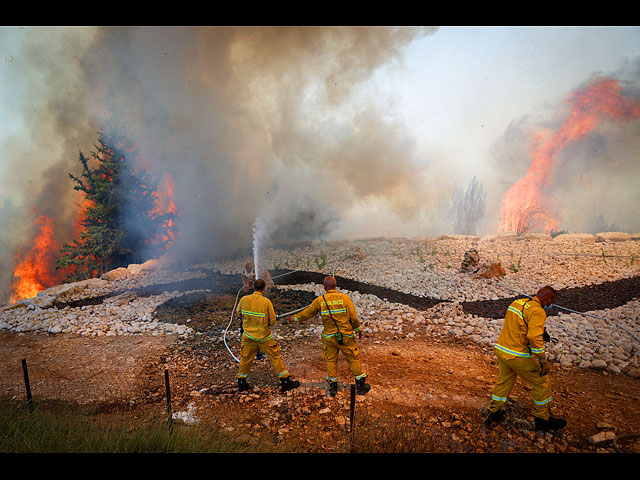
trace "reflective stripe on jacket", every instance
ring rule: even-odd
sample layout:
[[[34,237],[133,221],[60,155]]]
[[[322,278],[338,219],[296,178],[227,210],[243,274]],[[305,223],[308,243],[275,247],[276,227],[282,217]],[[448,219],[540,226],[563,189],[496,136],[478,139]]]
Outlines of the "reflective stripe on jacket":
[[[353,333],[361,331],[360,323],[356,311],[355,306],[348,295],[333,290],[329,290],[322,296],[317,297],[310,306],[301,312],[294,316],[295,321],[302,322],[320,313],[324,328],[322,335],[323,337],[334,336],[338,331],[338,327],[341,334],[347,336],[353,336]],[[325,298],[329,305],[325,304]]]
[[[276,322],[276,315],[271,301],[263,296],[259,291],[252,294],[244,296],[240,299],[235,311],[242,316],[242,323],[244,335],[254,340],[261,341],[266,341],[272,338],[271,328]]]
[[[530,299],[517,299],[507,309],[503,326],[495,348],[514,357],[545,357],[543,336],[546,314],[537,297]]]

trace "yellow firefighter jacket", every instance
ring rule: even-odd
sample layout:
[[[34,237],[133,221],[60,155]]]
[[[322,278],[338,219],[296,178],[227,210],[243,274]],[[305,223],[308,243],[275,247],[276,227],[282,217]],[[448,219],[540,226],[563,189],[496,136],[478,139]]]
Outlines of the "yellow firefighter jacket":
[[[271,301],[263,296],[261,292],[254,292],[253,294],[247,295],[242,297],[237,305],[236,312],[242,316],[242,324],[245,335],[253,340],[262,341],[266,341],[272,338],[271,328],[276,322],[276,315]]]
[[[320,313],[324,328],[322,335],[324,337],[334,336],[339,331],[342,335],[352,337],[354,333],[361,331],[361,328],[354,304],[348,296],[335,290],[329,290],[322,296],[317,297],[310,306],[293,317],[296,322],[302,322]]]
[[[505,317],[504,323],[495,348],[505,354],[507,358],[522,357],[545,357],[543,338],[546,317],[546,313],[542,307],[538,298],[534,296],[531,300],[527,298],[515,300],[508,308]]]

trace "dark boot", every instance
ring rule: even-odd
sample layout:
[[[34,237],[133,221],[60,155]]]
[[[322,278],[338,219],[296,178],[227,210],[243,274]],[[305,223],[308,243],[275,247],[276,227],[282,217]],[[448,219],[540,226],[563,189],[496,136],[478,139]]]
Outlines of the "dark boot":
[[[557,418],[550,416],[548,420],[543,419],[538,417],[534,417],[535,421],[535,429],[543,431],[554,430],[558,430],[564,428],[568,422],[562,418]]]
[[[280,378],[281,382],[281,392],[284,393],[284,392],[298,388],[300,386],[300,382],[296,380],[294,381],[289,378],[291,377]]]
[[[487,410],[487,416],[484,423],[487,427],[491,427],[499,423],[503,419],[504,415],[504,411],[501,409],[498,410],[494,412]]]
[[[370,389],[371,388],[369,384],[365,383],[366,377],[362,377],[364,378],[357,379],[356,382],[356,394],[359,395],[365,395]]]
[[[330,381],[329,384],[329,396],[333,398],[334,397],[336,396],[338,388],[338,382],[336,381]]]
[[[238,386],[239,392],[247,391],[251,389],[251,388],[246,379],[247,378],[238,378]]]

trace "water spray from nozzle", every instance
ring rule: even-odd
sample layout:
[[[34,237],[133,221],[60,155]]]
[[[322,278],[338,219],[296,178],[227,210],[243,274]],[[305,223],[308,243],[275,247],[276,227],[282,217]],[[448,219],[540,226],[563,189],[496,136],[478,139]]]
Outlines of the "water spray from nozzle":
[[[261,258],[261,248],[264,242],[266,231],[266,226],[262,216],[259,214],[256,218],[254,225],[253,232],[253,259],[254,267],[255,279],[259,279],[259,267]]]

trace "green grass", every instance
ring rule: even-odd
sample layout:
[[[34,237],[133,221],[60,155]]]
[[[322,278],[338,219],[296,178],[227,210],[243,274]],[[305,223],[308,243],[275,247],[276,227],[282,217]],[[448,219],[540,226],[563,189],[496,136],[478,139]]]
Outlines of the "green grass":
[[[185,425],[180,422],[173,422],[170,428],[166,416],[148,415],[136,418],[133,414],[124,415],[104,414],[57,408],[43,408],[38,406],[31,412],[25,408],[0,403],[0,453],[220,453],[253,452],[269,450],[261,447],[259,442],[249,446],[247,441],[217,426],[193,425]]]

